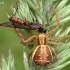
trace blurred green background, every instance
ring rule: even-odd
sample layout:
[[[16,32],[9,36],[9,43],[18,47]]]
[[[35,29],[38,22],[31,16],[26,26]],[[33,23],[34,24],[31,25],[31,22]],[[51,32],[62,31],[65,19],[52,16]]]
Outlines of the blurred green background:
[[[4,27],[0,27],[0,68],[1,66],[2,53],[4,55],[7,60],[8,54],[8,52],[11,48],[11,51],[14,57],[15,65],[15,70],[24,70],[24,66],[22,61],[23,59],[23,45],[21,44],[19,39],[15,33],[9,28]],[[9,21],[7,16],[6,13],[9,13],[7,14],[12,15],[11,8],[10,6],[13,4],[16,5],[16,2],[19,0],[0,0],[0,19],[0,23],[7,22]],[[63,28],[65,30],[69,25],[70,27],[70,21],[66,23]],[[70,65],[67,66],[61,70],[70,70]],[[1,4],[2,3],[4,2],[4,4]],[[70,3],[69,1],[68,3]]]

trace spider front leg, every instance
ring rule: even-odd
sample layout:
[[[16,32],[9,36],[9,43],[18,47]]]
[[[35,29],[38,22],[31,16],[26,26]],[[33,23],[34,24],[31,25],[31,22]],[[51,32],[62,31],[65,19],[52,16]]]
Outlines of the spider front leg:
[[[56,15],[57,27],[50,31],[49,34],[49,35],[55,32],[59,29],[60,25],[59,18],[58,14],[55,9],[51,6],[51,7],[55,13]]]
[[[26,40],[24,40],[24,35],[23,37],[17,28],[12,28],[15,33],[16,33],[20,40],[23,45],[27,45],[28,46],[30,41],[31,41],[37,36],[35,35],[34,35],[30,37]]]

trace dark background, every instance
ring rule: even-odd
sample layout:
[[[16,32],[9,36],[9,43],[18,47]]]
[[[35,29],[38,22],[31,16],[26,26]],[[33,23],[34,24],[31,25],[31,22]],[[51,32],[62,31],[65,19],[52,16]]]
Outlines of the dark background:
[[[8,55],[8,51],[11,49],[11,51],[14,57],[15,65],[16,70],[23,70],[24,69],[22,60],[23,58],[22,59],[23,55],[22,57],[23,53],[23,46],[24,45],[20,44],[20,41],[16,34],[9,28],[1,27],[0,28],[0,68],[1,66],[2,53],[4,55],[7,60]],[[4,4],[0,4],[0,24],[1,23],[9,21],[6,14],[7,13],[10,15],[12,15],[11,8],[10,10],[10,5],[14,4],[15,5],[17,4],[15,3],[19,0],[0,0],[0,3],[3,2],[4,2]],[[63,28],[65,30],[69,25],[70,27],[70,21],[66,23]],[[63,69],[61,70],[70,70],[70,65],[67,66]],[[69,3],[70,3],[70,2],[69,1]]]

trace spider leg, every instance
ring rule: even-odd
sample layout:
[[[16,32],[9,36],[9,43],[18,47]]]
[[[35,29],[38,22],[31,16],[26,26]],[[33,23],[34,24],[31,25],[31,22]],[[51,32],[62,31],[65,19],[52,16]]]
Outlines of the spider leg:
[[[55,13],[56,15],[57,27],[50,31],[49,34],[49,35],[55,32],[59,29],[60,25],[59,18],[58,14],[55,9],[51,6],[51,7]]]
[[[23,45],[28,45],[30,41],[34,39],[36,36],[37,35],[34,35],[25,40],[24,39],[24,38],[21,34],[18,29],[14,28],[12,28],[15,33],[16,33],[20,40]]]
[[[54,39],[59,40],[60,40],[70,37],[69,33],[68,35],[67,35],[60,37],[50,37],[49,40],[56,40]]]
[[[48,41],[49,44],[59,45],[60,44],[65,44],[62,42],[56,42]]]
[[[23,37],[17,28],[11,28],[17,35],[19,38],[22,43],[22,39]]]

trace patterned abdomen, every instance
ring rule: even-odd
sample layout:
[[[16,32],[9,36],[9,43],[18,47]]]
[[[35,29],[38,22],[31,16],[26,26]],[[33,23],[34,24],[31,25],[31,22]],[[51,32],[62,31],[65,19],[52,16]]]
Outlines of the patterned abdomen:
[[[52,54],[49,47],[46,45],[41,45],[37,46],[33,53],[32,58],[35,63],[35,64],[39,65],[43,65],[41,66],[49,64],[51,62],[52,58]]]

